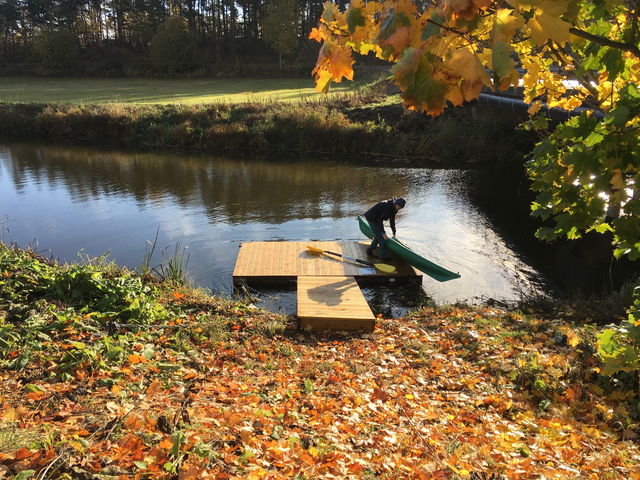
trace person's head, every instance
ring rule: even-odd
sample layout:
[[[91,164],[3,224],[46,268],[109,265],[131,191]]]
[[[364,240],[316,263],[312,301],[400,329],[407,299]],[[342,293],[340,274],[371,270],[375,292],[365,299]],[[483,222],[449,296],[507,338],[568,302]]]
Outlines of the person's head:
[[[405,207],[406,203],[405,199],[401,197],[397,198],[396,198],[394,203],[395,205],[396,211],[397,211]]]

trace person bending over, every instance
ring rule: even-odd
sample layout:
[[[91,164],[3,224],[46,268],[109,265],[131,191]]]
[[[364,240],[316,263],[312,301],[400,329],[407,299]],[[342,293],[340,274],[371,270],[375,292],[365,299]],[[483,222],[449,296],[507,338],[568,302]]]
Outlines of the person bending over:
[[[379,256],[383,260],[389,260],[390,258],[386,253],[385,244],[388,237],[385,231],[383,221],[388,220],[394,238],[396,235],[396,230],[395,219],[396,213],[407,204],[404,198],[399,197],[379,202],[367,211],[364,215],[374,233],[374,237],[371,244],[367,250],[368,255],[374,257],[379,257],[373,251],[379,244]]]

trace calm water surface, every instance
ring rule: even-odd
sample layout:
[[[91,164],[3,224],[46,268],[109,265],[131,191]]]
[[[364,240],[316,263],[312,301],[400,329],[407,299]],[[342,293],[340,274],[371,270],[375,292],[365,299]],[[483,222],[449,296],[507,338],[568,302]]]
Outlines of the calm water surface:
[[[231,276],[241,242],[277,240],[364,240],[355,219],[377,201],[394,196],[405,196],[408,205],[397,217],[398,237],[425,257],[461,274],[463,278],[441,284],[425,275],[423,285],[426,295],[439,303],[485,299],[515,300],[521,295],[544,287],[544,278],[493,229],[486,216],[471,203],[468,192],[479,187],[474,171],[365,167],[304,158],[283,160],[235,159],[180,153],[131,153],[78,148],[5,145],[0,147],[0,231],[5,242],[14,241],[23,246],[30,245],[63,261],[76,261],[79,252],[93,257],[109,253],[114,262],[134,268],[140,266],[149,245],[159,231],[154,265],[162,262],[162,249],[171,256],[178,242],[189,254],[188,272],[192,281],[217,293],[232,292]],[[292,293],[275,292],[262,295],[266,307],[293,314]],[[378,290],[367,290],[368,298],[386,296]],[[401,304],[403,296],[389,300]]]

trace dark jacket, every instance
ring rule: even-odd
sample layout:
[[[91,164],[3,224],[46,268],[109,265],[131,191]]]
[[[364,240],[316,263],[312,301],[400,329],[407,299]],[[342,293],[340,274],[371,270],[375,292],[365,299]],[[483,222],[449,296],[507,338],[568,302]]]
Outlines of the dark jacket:
[[[396,231],[395,221],[396,211],[394,199],[389,199],[378,203],[368,210],[364,215],[375,232],[376,230],[384,234],[385,233],[383,221],[389,220],[391,229],[395,237]]]

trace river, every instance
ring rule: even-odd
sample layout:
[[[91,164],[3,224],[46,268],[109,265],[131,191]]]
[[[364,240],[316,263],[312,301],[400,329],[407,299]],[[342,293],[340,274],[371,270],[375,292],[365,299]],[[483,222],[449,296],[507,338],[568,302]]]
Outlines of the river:
[[[500,232],[490,220],[491,215],[475,206],[470,193],[484,187],[477,170],[459,170],[374,167],[320,159],[298,158],[275,159],[253,158],[229,158],[182,152],[130,152],[88,148],[0,144],[0,230],[2,241],[31,247],[60,261],[76,261],[79,253],[93,257],[109,253],[109,258],[121,265],[138,268],[157,233],[156,252],[151,264],[155,266],[178,249],[188,255],[187,269],[191,282],[220,294],[232,293],[231,276],[240,244],[248,241],[364,240],[355,218],[378,201],[399,195],[407,199],[407,206],[397,216],[398,238],[429,259],[461,275],[461,279],[440,283],[425,275],[419,297],[441,304],[462,301],[476,303],[489,298],[513,302],[522,295],[546,290],[548,283],[542,274],[534,268],[524,253],[508,242],[509,232]],[[365,294],[379,303],[389,303],[386,314],[402,314],[411,295],[395,295],[384,289],[366,289]],[[293,313],[292,292],[261,292],[259,305],[286,313]],[[492,209],[511,208],[496,201]]]

